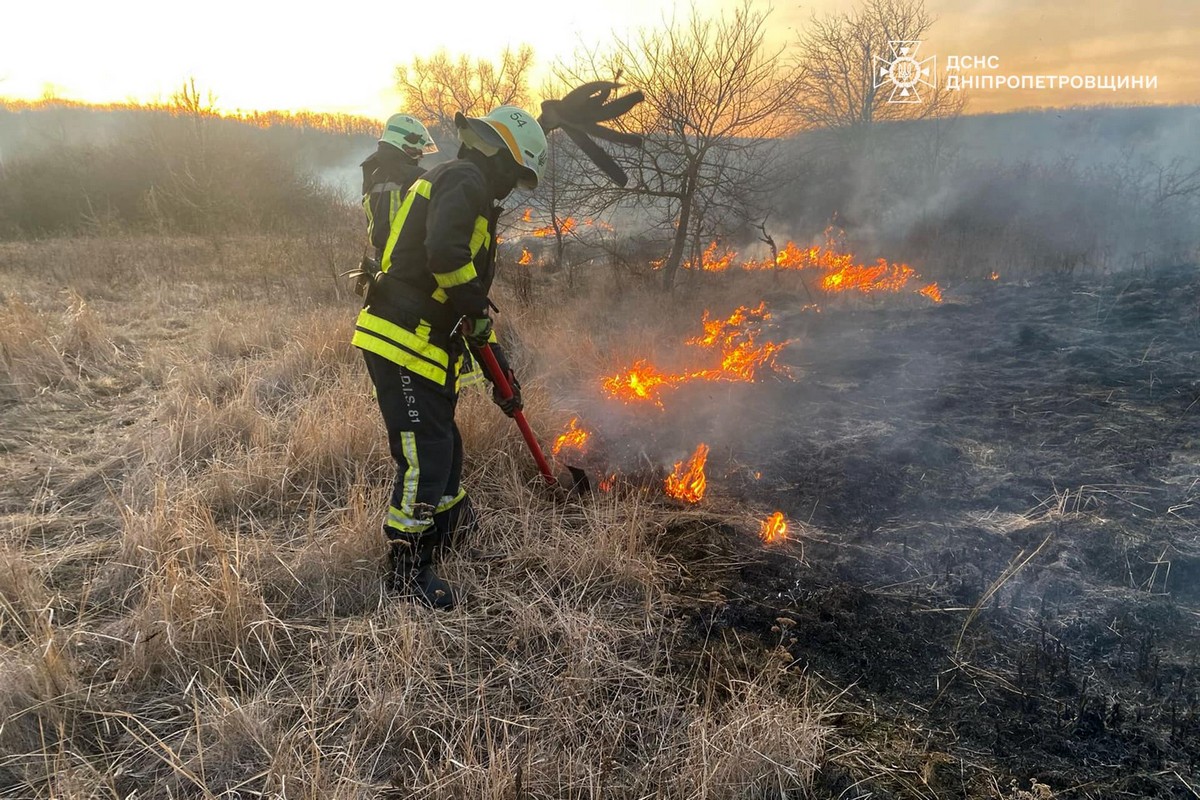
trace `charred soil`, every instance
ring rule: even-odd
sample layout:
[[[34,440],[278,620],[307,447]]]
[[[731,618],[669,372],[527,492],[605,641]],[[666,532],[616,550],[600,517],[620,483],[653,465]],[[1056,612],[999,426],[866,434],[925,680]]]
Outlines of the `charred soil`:
[[[849,743],[824,775],[831,796],[992,797],[1036,778],[1062,797],[1196,797],[1200,754],[1200,271],[1183,267],[1082,283],[1064,281],[1035,286],[989,284],[942,307],[786,313],[782,297],[773,302],[796,341],[789,351],[795,378],[736,398],[738,427],[708,419],[711,431],[734,430],[714,451],[729,453],[722,485],[749,507],[780,508],[803,529],[799,541],[763,551],[750,541],[740,563],[706,573],[715,600],[689,613],[694,635],[703,640],[730,633],[782,651],[792,669],[818,676],[839,691],[837,720]],[[709,537],[737,537],[718,526]]]

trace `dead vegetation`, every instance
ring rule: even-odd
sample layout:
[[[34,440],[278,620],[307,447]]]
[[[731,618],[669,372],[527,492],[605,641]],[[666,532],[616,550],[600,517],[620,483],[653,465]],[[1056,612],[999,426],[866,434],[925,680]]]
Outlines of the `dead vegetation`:
[[[320,797],[800,796],[810,788],[825,751],[824,705],[801,675],[753,641],[722,637],[697,642],[678,615],[694,566],[673,550],[670,511],[642,492],[602,497],[586,505],[557,505],[540,493],[506,421],[483,396],[466,398],[462,411],[473,494],[486,513],[483,532],[449,560],[447,571],[469,597],[462,611],[440,616],[381,595],[382,546],[376,533],[391,471],[365,374],[345,335],[354,314],[329,277],[320,252],[288,252],[287,241],[131,240],[4,245],[3,363],[12,392],[3,400],[4,470],[12,476],[0,497],[0,786],[8,796],[33,798]],[[547,424],[558,414],[532,378],[527,383],[534,417]],[[68,293],[38,291],[34,279],[44,267]],[[79,247],[93,253],[87,264],[71,258]]]

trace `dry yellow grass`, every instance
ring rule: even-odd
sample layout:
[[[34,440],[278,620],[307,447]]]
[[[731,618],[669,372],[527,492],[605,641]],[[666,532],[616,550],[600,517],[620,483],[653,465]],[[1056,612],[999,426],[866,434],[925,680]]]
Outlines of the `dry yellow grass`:
[[[639,493],[563,505],[542,493],[510,424],[482,394],[464,397],[459,414],[469,453],[468,480],[483,515],[482,531],[449,557],[444,570],[467,597],[459,610],[442,615],[384,595],[380,581],[384,550],[377,531],[392,471],[361,359],[346,342],[355,307],[332,281],[320,251],[304,254],[287,241],[128,240],[89,242],[104,273],[72,262],[83,246],[76,240],[0,247],[14,269],[0,281],[4,380],[16,388],[0,413],[23,432],[3,455],[15,478],[5,490],[0,566],[0,792],[27,798],[408,797],[792,797],[804,794],[823,755],[822,711],[800,678],[769,656],[730,643],[701,647],[676,622],[684,569],[661,540],[671,512]],[[577,353],[576,369],[595,368],[598,346],[575,347],[553,314],[514,311],[509,326],[542,355]],[[526,370],[528,409],[535,422],[559,422],[549,392]],[[73,294],[39,295],[31,284],[38,270],[49,270]],[[51,426],[43,416],[70,399],[70,417]],[[82,440],[60,439],[71,426],[89,426]],[[112,283],[135,275],[118,293]],[[269,310],[260,298],[282,299]]]

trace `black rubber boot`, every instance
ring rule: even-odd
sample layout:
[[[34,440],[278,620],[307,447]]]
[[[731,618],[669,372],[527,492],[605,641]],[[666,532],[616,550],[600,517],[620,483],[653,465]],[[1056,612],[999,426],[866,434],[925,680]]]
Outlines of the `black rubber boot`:
[[[433,530],[424,534],[405,534],[389,531],[389,589],[414,598],[431,608],[442,610],[452,609],[455,604],[455,595],[450,585],[436,574],[433,568],[434,555],[439,537]]]

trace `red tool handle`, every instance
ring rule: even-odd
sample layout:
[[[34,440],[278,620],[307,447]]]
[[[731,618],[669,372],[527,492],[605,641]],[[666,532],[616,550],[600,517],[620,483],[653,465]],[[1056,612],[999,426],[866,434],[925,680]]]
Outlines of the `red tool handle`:
[[[545,482],[553,487],[557,482],[543,453],[522,411],[518,409],[513,412],[514,418]],[[510,400],[514,394],[506,375],[504,375],[489,344],[484,344],[476,348],[502,400]]]

